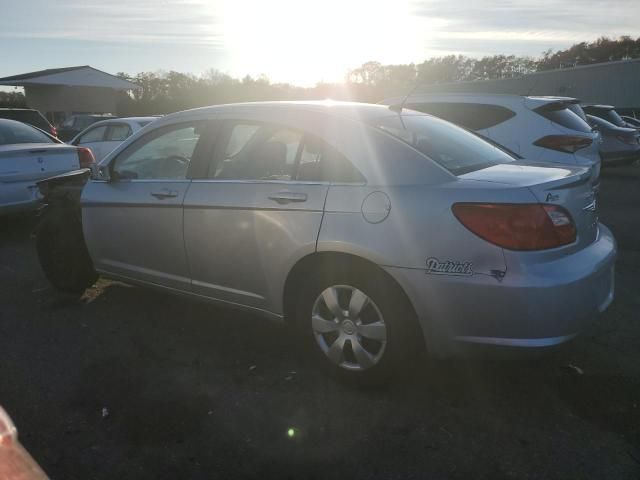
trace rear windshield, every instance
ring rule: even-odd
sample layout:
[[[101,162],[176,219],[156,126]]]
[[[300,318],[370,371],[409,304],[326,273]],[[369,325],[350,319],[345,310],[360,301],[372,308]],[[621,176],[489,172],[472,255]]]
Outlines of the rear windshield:
[[[566,107],[557,109],[545,109],[544,107],[536,110],[537,113],[551,121],[566,128],[585,133],[591,133],[591,128],[587,122],[578,115]]]
[[[624,127],[627,125],[624,121],[620,116],[615,110],[611,109],[603,112],[599,112],[598,115],[606,120],[611,123],[619,127]]]
[[[410,145],[451,172],[455,175],[460,175],[494,165],[516,160],[504,151],[462,128],[432,116],[410,115],[398,115],[377,120],[375,126]]]
[[[567,108],[580,117],[582,120],[587,121],[587,118],[585,113],[581,106],[578,104],[571,104],[567,106]]]
[[[35,126],[44,130],[49,130],[49,125],[47,121],[40,113],[36,111],[24,110],[0,110],[0,118],[4,118],[18,121],[27,123]]]
[[[596,116],[592,115],[588,115],[588,119],[591,124],[598,127],[611,130],[616,130],[616,125],[615,125],[608,121]]]
[[[52,139],[42,132],[28,125],[16,122],[9,122],[5,121],[0,123],[0,145],[20,144],[29,143],[55,143]]]

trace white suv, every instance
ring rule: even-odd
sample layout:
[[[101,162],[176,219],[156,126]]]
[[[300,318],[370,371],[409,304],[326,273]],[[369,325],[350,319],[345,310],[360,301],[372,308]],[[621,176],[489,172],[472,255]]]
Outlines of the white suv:
[[[580,102],[576,99],[563,97],[536,97],[500,94],[462,93],[414,94],[407,98],[399,97],[383,100],[382,104],[393,106],[400,106],[430,114],[467,128],[503,146],[527,160],[539,162],[549,162],[593,167],[592,176],[594,183],[598,183],[601,160],[599,154],[600,136],[581,118],[571,110]]]

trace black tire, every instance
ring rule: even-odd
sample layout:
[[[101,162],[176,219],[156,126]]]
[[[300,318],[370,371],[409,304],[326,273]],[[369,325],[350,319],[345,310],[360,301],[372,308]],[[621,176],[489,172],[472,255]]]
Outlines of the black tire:
[[[303,340],[302,345],[319,366],[333,376],[352,385],[365,386],[378,386],[386,384],[393,380],[405,379],[416,371],[424,350],[423,336],[414,311],[406,296],[399,286],[383,272],[374,267],[358,262],[329,261],[315,264],[309,273],[298,297],[296,312],[296,329]],[[382,315],[386,326],[386,342],[382,356],[377,364],[362,370],[351,370],[333,363],[321,348],[314,334],[311,323],[313,307],[318,296],[327,288],[336,285],[347,285],[358,289],[369,297]]]
[[[58,290],[66,293],[79,294],[95,283],[98,277],[86,247],[83,235],[80,214],[71,209],[50,207],[41,220],[36,232],[36,247],[41,267],[48,281]]]

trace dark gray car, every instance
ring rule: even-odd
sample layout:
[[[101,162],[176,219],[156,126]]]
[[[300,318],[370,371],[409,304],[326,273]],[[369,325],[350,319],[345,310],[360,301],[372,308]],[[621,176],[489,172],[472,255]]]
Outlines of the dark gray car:
[[[591,115],[587,115],[587,120],[591,126],[599,131],[602,137],[602,142],[600,146],[600,153],[603,164],[621,164],[630,163],[640,158],[640,132],[636,129],[617,126],[599,117]]]

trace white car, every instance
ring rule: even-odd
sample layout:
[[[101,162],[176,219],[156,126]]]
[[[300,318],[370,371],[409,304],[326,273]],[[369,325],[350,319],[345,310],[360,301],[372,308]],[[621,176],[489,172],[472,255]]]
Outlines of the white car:
[[[442,94],[414,94],[407,98],[399,97],[383,100],[382,104],[393,106],[395,105],[431,114],[474,131],[530,161],[568,164],[592,167],[592,178],[595,184],[599,178],[601,161],[599,153],[600,135],[583,119],[571,109],[580,102],[576,99],[565,97],[537,97],[501,94],[467,93],[444,93]]]
[[[95,161],[89,149],[67,145],[31,125],[8,119],[0,119],[0,214],[12,213],[18,211],[35,209],[39,204],[39,193],[36,185],[37,181],[84,167],[88,167]]]
[[[98,162],[130,136],[158,118],[150,116],[148,117],[134,117],[110,119],[97,122],[88,127],[74,137],[69,143],[72,145],[89,148]]]

